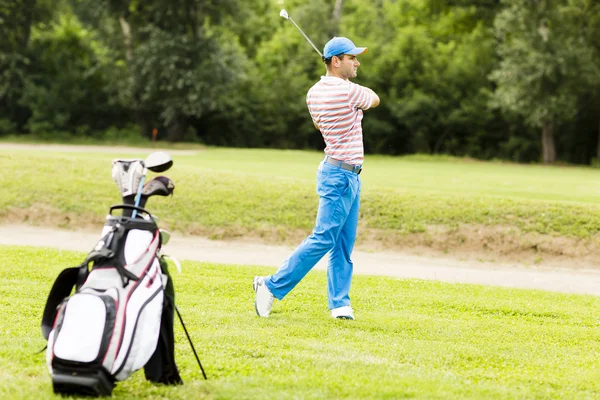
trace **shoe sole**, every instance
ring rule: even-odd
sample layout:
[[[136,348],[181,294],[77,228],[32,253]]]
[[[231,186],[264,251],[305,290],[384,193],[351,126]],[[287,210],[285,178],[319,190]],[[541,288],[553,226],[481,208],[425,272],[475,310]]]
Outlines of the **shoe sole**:
[[[253,290],[255,291],[255,295],[256,294],[258,286],[257,279],[258,281],[258,278],[254,278],[253,283]],[[255,311],[258,317],[262,316],[260,315],[257,307],[257,303],[255,299],[254,306],[255,304]]]

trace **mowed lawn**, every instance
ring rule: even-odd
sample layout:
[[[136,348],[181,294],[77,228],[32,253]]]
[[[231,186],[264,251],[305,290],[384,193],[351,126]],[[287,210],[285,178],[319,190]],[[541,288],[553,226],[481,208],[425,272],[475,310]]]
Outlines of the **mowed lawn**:
[[[174,275],[178,304],[209,378],[204,381],[180,325],[176,322],[176,356],[185,385],[178,387],[166,387],[146,382],[141,371],[117,385],[115,398],[132,399],[400,399],[600,399],[599,353],[600,349],[600,301],[597,297],[378,277],[355,276],[352,295],[357,321],[331,320],[326,309],[326,280],[324,272],[312,271],[284,301],[275,303],[271,317],[262,320],[254,314],[251,280],[254,275],[271,273],[274,269],[257,266],[233,266],[183,262],[183,273]],[[52,282],[63,268],[79,264],[85,254],[38,248],[0,246],[0,314],[0,399],[54,399],[44,353],[37,353],[46,345],[40,330],[41,314]]]
[[[462,224],[505,227],[509,233],[528,232],[594,240],[600,227],[600,170],[591,168],[525,165],[483,162],[445,157],[412,156],[404,157],[367,156],[362,177],[361,229],[379,230],[393,234],[423,233],[436,226],[452,230]],[[315,174],[322,152],[249,149],[210,148],[183,154],[173,152],[174,167],[165,173],[176,182],[175,197],[152,199],[148,207],[160,216],[165,226],[183,233],[218,237],[255,236],[268,235],[284,239],[297,230],[304,232],[312,228],[318,199],[315,193]],[[20,150],[0,148],[0,167],[3,172],[0,201],[0,219],[20,220],[30,223],[75,228],[85,223],[101,224],[109,205],[120,202],[119,194],[111,178],[111,161],[115,158],[143,158],[152,151],[106,149],[100,152]]]

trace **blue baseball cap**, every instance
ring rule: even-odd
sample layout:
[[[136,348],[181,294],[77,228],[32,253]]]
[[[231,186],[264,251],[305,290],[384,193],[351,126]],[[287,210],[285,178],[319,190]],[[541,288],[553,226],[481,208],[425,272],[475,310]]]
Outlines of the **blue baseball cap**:
[[[367,47],[356,47],[354,43],[350,39],[343,37],[334,37],[326,43],[324,47],[323,56],[324,59],[329,59],[334,56],[342,54],[355,55],[363,54],[367,51]]]

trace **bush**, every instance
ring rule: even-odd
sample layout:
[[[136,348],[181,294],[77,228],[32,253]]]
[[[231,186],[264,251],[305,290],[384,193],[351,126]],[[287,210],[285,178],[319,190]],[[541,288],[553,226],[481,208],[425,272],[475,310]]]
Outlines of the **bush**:
[[[13,134],[17,132],[17,126],[10,120],[6,118],[0,118],[0,135],[4,135]]]

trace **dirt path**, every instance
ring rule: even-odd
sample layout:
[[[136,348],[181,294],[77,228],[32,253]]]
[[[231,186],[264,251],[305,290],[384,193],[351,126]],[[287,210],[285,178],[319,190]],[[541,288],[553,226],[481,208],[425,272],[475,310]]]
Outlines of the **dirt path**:
[[[455,283],[469,283],[572,293],[600,295],[600,270],[568,269],[552,267],[536,268],[515,264],[493,263],[478,263],[446,258],[421,257],[397,252],[373,252],[355,251],[353,255],[355,273],[360,274],[445,281]],[[184,237],[173,235],[170,243],[165,247],[165,251],[181,260],[188,260],[228,264],[278,266],[289,255],[293,248],[289,247],[226,241],[216,241],[198,237]],[[20,245],[44,247],[86,252],[90,251],[99,239],[100,231],[72,231],[22,225],[0,225],[0,245]],[[322,270],[326,268],[326,257],[315,267]]]

